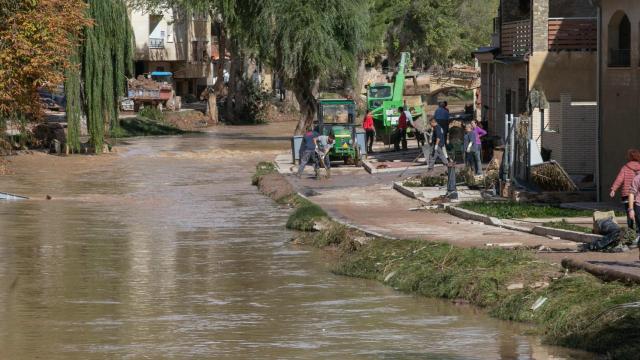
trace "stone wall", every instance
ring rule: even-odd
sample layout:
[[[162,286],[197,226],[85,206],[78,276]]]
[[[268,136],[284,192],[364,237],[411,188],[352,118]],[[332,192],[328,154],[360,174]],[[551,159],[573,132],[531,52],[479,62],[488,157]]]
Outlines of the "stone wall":
[[[548,51],[548,29],[549,7],[549,0],[533,0],[532,13],[533,50],[535,52]]]

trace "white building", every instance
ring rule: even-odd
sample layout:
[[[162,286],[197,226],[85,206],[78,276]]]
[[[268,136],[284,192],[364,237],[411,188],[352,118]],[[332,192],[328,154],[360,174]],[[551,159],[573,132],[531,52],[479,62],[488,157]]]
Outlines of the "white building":
[[[211,48],[211,18],[207,15],[191,14],[185,11],[174,9],[168,9],[157,12],[147,12],[136,10],[131,11],[130,18],[135,36],[136,45],[135,58],[135,71],[136,75],[158,71],[165,71],[172,72],[174,77],[176,94],[183,97],[189,94],[197,97],[207,85],[212,85],[213,77],[213,68],[211,60],[212,53]]]

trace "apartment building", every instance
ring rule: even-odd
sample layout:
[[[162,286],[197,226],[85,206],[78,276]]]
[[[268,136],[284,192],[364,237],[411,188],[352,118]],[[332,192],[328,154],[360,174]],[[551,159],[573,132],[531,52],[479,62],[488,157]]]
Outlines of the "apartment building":
[[[130,17],[135,36],[136,45],[135,58],[135,69],[136,75],[158,71],[165,71],[173,73],[176,94],[183,97],[189,95],[198,96],[206,86],[212,85],[213,79],[211,20],[207,14],[196,14],[173,8],[154,12],[131,10]]]
[[[551,158],[557,161],[571,174],[592,176],[596,174],[597,130],[597,9],[591,0],[501,0],[498,15],[494,20],[494,34],[491,46],[479,48],[474,54],[481,67],[481,100],[484,119],[488,120],[488,129],[491,134],[505,138],[505,117],[511,114],[529,119],[533,138],[539,148],[551,152]]]

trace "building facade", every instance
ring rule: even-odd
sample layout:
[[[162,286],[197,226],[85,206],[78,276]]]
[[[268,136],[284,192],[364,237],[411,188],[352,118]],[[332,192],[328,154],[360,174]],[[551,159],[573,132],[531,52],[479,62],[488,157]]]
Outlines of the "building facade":
[[[173,73],[176,94],[183,97],[189,95],[198,96],[205,87],[213,83],[211,20],[207,14],[196,14],[176,9],[166,9],[158,12],[149,12],[138,10],[131,10],[130,19],[133,29],[136,43],[135,60],[135,69],[136,75],[158,71],[167,71]]]
[[[600,192],[602,200],[608,198],[608,191],[618,171],[626,162],[626,151],[630,148],[640,148],[640,122],[637,117],[640,112],[640,2],[633,0],[600,0],[596,2],[600,9],[599,16],[600,59],[599,74],[599,101],[600,107],[599,120],[599,162]]]
[[[492,135],[505,138],[505,117],[510,114],[529,118],[534,139],[540,150],[550,151],[550,157],[558,162],[571,174],[592,176],[596,174],[597,94],[597,9],[591,0],[501,0],[498,15],[494,20],[494,34],[491,46],[478,49],[475,55],[481,67],[481,92],[482,116],[488,125],[488,130]],[[547,105],[530,102],[533,90],[545,100]]]

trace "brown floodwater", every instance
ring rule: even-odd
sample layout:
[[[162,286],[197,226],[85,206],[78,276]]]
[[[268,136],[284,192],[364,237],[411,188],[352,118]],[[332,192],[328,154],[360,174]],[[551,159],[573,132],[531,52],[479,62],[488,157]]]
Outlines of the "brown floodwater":
[[[118,153],[101,156],[59,157],[35,154],[11,159],[15,174],[0,178],[0,191],[30,196],[31,200],[0,203],[0,359],[465,359],[590,359],[591,355],[541,345],[535,337],[526,336],[525,326],[493,320],[474,308],[399,293],[376,282],[333,275],[325,252],[288,244],[293,234],[283,228],[288,214],[249,184],[255,162],[271,158],[289,143],[284,135],[291,131],[282,124],[268,127],[244,128],[245,135],[236,135],[240,128],[222,128],[210,133],[177,137],[133,139],[119,147]]]

